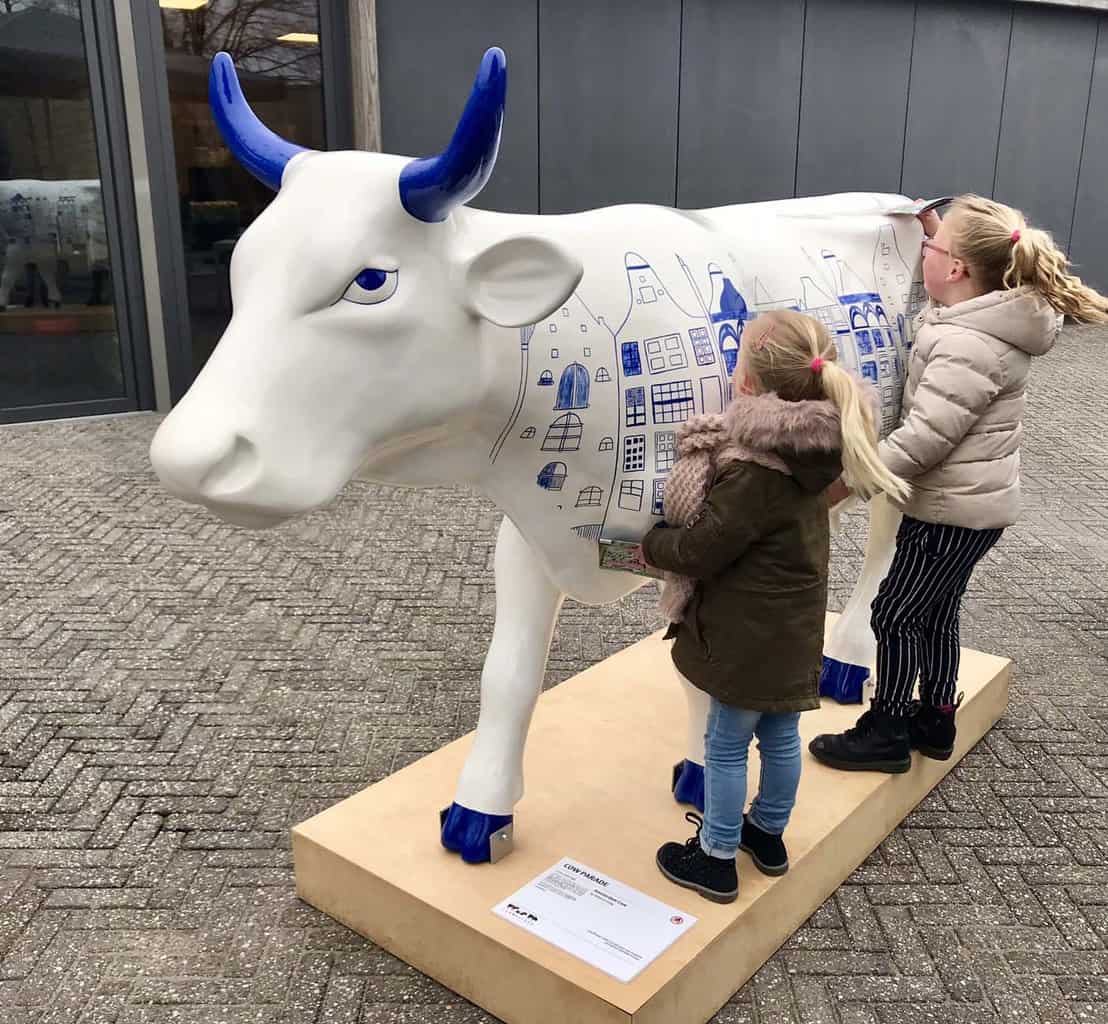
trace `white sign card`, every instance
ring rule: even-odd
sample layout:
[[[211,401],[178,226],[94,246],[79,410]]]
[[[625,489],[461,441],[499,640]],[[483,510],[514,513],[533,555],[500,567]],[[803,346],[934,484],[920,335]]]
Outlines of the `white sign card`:
[[[562,858],[545,872],[492,909],[494,913],[623,982],[629,982],[698,921],[696,917],[661,902],[573,859]]]

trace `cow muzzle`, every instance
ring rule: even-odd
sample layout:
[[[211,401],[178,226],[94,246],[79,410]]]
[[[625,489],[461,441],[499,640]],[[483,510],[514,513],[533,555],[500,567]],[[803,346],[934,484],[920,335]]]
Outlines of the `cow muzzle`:
[[[151,444],[150,457],[156,473],[165,487],[176,496],[195,503],[210,504],[233,504],[247,497],[261,475],[262,466],[256,445],[248,438],[238,433],[216,433],[206,431],[196,423],[184,428],[171,415],[158,430]]]

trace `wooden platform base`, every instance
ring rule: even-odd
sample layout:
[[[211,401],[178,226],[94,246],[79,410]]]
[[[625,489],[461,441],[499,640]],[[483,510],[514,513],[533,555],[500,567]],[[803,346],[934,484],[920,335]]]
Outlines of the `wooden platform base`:
[[[806,757],[799,801],[786,835],[792,869],[777,880],[763,876],[740,854],[740,898],[735,904],[719,906],[666,882],[654,864],[655,851],[663,841],[686,838],[691,831],[670,794],[671,765],[683,758],[685,702],[674,680],[667,646],[655,634],[543,694],[536,711],[526,757],[526,796],[516,809],[514,852],[496,865],[468,866],[442,849],[438,839],[439,810],[448,804],[471,737],[461,739],[294,828],[293,847],[298,894],[305,900],[505,1021],[532,1024],[587,1022],[678,1024],[707,1021],[993,725],[1006,709],[1010,662],[968,650],[963,652],[958,743],[953,760],[942,763],[917,756],[909,774],[837,773]],[[573,858],[699,918],[698,923],[630,983],[622,983],[492,914],[491,908],[563,857]],[[801,715],[803,738],[851,726],[861,708],[826,702],[822,710]],[[756,756],[752,753],[751,780],[757,780]]]

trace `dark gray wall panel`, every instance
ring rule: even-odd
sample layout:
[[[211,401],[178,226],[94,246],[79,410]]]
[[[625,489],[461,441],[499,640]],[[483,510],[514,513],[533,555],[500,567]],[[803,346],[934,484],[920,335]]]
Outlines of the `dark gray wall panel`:
[[[1070,256],[1077,274],[1100,291],[1108,293],[1108,200],[1105,195],[1108,184],[1108,113],[1108,18],[1102,17],[1100,22],[1091,93],[1070,247]]]
[[[910,87],[902,190],[906,195],[931,197],[969,192],[992,195],[1012,21],[1012,5],[974,2],[951,3],[946,0],[921,0],[917,9]]]
[[[447,3],[437,0],[377,0],[377,22],[383,150],[387,152],[426,157],[446,147],[463,108],[485,48],[499,44],[508,57],[508,96],[502,140],[496,168],[487,186],[471,205],[486,209],[533,213],[538,211],[537,39],[537,3],[514,3],[509,0],[469,0]]]
[[[1072,221],[1096,37],[1097,16],[1076,11],[1018,6],[1015,11],[994,191],[995,199],[1023,209],[1031,220],[1053,232],[1059,244],[1066,247]]]
[[[685,0],[681,68],[681,98],[678,168],[678,206],[696,208],[793,196],[795,178],[797,137],[804,24],[804,0]]]
[[[680,0],[562,0],[540,4],[540,201],[542,213],[561,213],[626,202],[674,204],[680,40]]]
[[[902,0],[809,0],[807,7],[796,194],[807,195],[856,190],[898,192],[900,188],[909,69],[912,42],[914,3]]]

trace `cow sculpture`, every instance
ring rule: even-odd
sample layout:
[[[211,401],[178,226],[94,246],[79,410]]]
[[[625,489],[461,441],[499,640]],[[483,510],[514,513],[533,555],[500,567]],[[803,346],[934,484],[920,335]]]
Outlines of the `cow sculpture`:
[[[639,538],[661,517],[661,493],[674,456],[674,430],[689,415],[724,407],[745,323],[763,309],[790,307],[820,318],[835,335],[843,364],[872,380],[882,393],[884,430],[896,422],[914,316],[924,297],[919,273],[921,230],[904,196],[851,194],[687,211],[645,205],[621,206],[562,216],[504,215],[466,207],[485,184],[496,160],[506,93],[505,55],[495,47],[485,54],[471,95],[448,149],[429,160],[362,152],[306,152],[266,130],[247,106],[228,55],[215,57],[209,89],[214,116],[233,154],[278,195],[238,242],[230,270],[235,313],[213,356],[153,439],[150,458],[168,490],[246,528],[268,527],[328,503],[353,476],[405,486],[467,485],[483,492],[504,512],[495,551],[496,620],[483,671],[477,733],[442,825],[442,843],[472,862],[496,858],[489,837],[503,838],[523,791],[522,752],[563,597],[591,604],[614,602],[643,584],[641,576],[598,569],[598,537]],[[888,565],[899,514],[880,498],[873,502],[864,572],[828,644],[824,685],[859,696],[874,651],[867,608]],[[689,692],[688,753],[672,779],[678,801],[702,804],[705,697]]]

